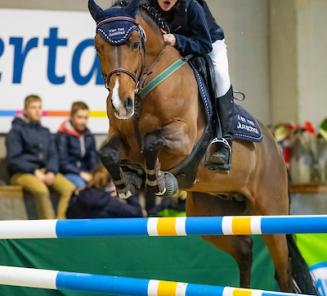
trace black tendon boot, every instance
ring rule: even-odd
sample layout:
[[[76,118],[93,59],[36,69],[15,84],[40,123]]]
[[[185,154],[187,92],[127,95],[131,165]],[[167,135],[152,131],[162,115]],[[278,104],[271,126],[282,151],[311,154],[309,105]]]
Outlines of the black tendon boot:
[[[231,169],[232,149],[232,142],[234,126],[234,102],[233,91],[232,86],[225,95],[216,99],[216,108],[219,118],[221,124],[222,134],[222,138],[216,137],[211,143],[209,149],[210,154],[207,158],[206,165],[209,169],[213,170],[217,170],[228,171]]]

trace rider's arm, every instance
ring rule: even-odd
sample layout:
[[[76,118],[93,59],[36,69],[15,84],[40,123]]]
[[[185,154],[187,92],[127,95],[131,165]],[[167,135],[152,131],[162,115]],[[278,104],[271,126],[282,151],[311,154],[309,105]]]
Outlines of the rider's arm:
[[[207,54],[212,51],[212,43],[204,12],[202,7],[195,1],[193,1],[189,7],[188,12],[188,26],[190,33],[190,37],[178,34],[174,34],[176,39],[176,44],[175,46],[180,52],[183,56],[190,54],[194,54],[199,55]]]

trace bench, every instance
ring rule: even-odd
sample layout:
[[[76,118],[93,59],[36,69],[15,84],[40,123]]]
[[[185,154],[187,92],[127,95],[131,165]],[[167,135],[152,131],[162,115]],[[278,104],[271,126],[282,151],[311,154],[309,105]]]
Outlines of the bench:
[[[312,194],[327,193],[327,183],[301,183],[297,184],[291,184],[290,187],[290,193],[295,194]]]
[[[25,206],[24,200],[24,196],[23,191],[21,186],[14,186],[4,185],[0,187],[0,220],[24,220],[28,219],[28,217]]]
[[[0,220],[25,220],[29,218],[36,219],[35,207],[33,199],[27,195],[27,199],[24,200],[24,193],[21,186],[4,185],[0,185]],[[294,203],[296,199],[302,202],[309,202],[305,196],[310,196],[312,201],[306,206],[310,207],[313,202],[314,196],[327,194],[327,184],[313,184],[310,183],[306,184],[292,184],[290,187],[290,191]],[[320,198],[321,202],[326,199],[321,196]]]

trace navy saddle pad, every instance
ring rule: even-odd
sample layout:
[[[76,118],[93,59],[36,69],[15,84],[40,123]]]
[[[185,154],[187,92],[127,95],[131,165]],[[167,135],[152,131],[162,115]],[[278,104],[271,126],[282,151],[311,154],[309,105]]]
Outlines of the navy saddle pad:
[[[263,137],[262,134],[261,130],[258,123],[254,117],[250,114],[242,107],[239,105],[235,104],[235,112],[236,116],[235,120],[236,122],[234,132],[234,139],[245,140],[245,141],[256,142],[261,142]]]

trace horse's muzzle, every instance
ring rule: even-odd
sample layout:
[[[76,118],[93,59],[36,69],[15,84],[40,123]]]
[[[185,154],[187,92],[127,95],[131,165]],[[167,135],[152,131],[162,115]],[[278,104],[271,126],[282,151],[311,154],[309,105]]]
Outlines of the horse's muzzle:
[[[134,114],[134,103],[131,97],[127,97],[129,98],[126,98],[122,105],[122,107],[117,110],[113,104],[114,113],[115,117],[122,120],[127,120],[131,118]]]
[[[134,105],[133,100],[129,97],[128,97],[123,104],[124,107],[126,111],[126,113],[130,113],[134,111]]]

